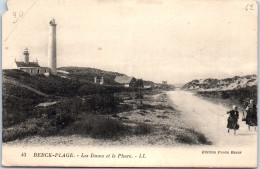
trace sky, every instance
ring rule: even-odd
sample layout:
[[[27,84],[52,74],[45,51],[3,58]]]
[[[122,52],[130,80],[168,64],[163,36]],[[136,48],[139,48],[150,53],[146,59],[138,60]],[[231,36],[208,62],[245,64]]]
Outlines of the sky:
[[[21,60],[23,50],[28,46],[31,61],[37,58],[40,66],[47,66],[49,21],[54,17],[57,24],[57,67],[70,66],[89,67],[118,72],[156,82],[167,81],[171,83],[185,83],[194,79],[207,78],[226,78],[238,75],[257,74],[257,11],[246,8],[249,1],[238,1],[232,0],[228,1],[188,0],[184,1],[180,0],[80,0],[26,0],[22,1],[16,0],[9,0],[8,5],[8,12],[3,15],[3,55],[2,64],[3,68],[11,68],[15,60]],[[252,4],[252,9],[257,5]]]

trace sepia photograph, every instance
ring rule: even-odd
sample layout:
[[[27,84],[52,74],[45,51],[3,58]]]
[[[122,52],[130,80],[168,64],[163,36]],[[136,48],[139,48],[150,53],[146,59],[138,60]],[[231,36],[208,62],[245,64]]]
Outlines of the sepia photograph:
[[[229,167],[248,168],[257,167],[257,149],[258,125],[257,118],[258,78],[257,71],[258,55],[257,51],[258,41],[258,5],[256,1],[246,0],[131,0],[7,0],[7,12],[2,15],[2,166],[99,167]]]

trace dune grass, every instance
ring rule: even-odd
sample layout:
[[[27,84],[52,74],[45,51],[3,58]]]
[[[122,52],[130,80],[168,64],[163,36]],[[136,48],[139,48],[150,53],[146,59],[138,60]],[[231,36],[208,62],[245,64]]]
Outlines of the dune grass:
[[[199,132],[194,130],[194,129],[185,128],[183,129],[182,130],[177,132],[175,140],[180,143],[187,144],[203,144],[210,145],[213,143],[207,139],[205,135]]]

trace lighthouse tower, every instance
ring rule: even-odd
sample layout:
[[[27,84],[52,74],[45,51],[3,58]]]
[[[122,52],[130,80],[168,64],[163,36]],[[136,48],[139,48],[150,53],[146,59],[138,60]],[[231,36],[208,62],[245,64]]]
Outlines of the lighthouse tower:
[[[48,52],[48,59],[47,64],[48,62],[48,66],[51,70],[51,73],[55,75],[57,74],[56,69],[57,65],[56,64],[56,25],[54,17],[49,23],[50,25],[49,35]]]
[[[24,55],[24,62],[25,64],[29,64],[29,52],[27,47],[26,47],[23,53]]]

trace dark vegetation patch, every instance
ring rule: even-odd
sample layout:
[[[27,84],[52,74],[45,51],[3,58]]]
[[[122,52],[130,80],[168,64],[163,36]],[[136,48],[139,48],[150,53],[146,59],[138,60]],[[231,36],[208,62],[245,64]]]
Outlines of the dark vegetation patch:
[[[158,115],[155,117],[165,119],[170,117],[163,115],[162,115]]]
[[[213,143],[207,139],[204,134],[203,134],[192,129],[184,129],[182,130],[177,132],[175,140],[180,143],[187,144],[203,144],[210,145]]]
[[[46,120],[47,119],[35,118],[31,118],[27,120],[11,127],[9,128],[4,128],[2,131],[2,138],[3,142],[4,142],[12,141],[18,139],[22,139],[26,137],[34,135],[47,136],[57,133],[59,127],[53,126],[52,121]]]
[[[3,127],[8,127],[17,123],[25,121],[26,119],[27,118],[33,115],[35,110],[35,107],[38,103],[46,101],[46,97],[37,94],[25,88],[20,87],[12,85],[8,85],[4,84],[3,87],[2,103],[3,105],[2,113],[3,113],[2,119],[3,123]]]
[[[67,118],[62,118],[62,119],[58,117],[54,119],[45,118],[33,118],[29,119],[10,128],[3,129],[3,142],[12,141],[18,139],[22,139],[29,136],[38,135],[44,137],[52,136],[57,135],[62,135],[64,136],[76,134],[97,139],[119,139],[122,137],[132,135],[146,135],[151,133],[151,126],[144,124],[139,124],[136,126],[128,126],[121,121],[100,115],[86,114],[76,117],[73,121],[71,117]]]
[[[62,132],[63,135],[68,135],[77,134],[85,136],[89,136],[93,138],[102,139],[116,139],[130,133],[131,132],[131,128],[120,121],[118,120],[112,119],[108,117],[92,115],[86,115],[85,118],[81,118],[72,123],[65,128]]]
[[[175,109],[171,106],[163,105],[158,105],[144,104],[140,104],[139,106],[138,104],[138,109],[145,110],[154,110],[155,109],[164,110],[168,109],[173,110]]]
[[[151,126],[147,124],[144,123],[142,124],[137,125],[134,129],[134,133],[137,135],[143,135],[150,134],[152,130]]]
[[[130,133],[131,132],[131,128],[120,121],[116,120],[106,117],[102,116],[86,115],[86,117],[79,120],[75,120],[64,123],[64,121],[69,120],[65,118],[61,119],[59,118],[55,119],[32,118],[15,126],[11,128],[3,129],[3,142],[14,141],[12,140],[21,139],[29,136],[38,135],[44,137],[56,135],[69,135],[78,134],[84,136],[89,136],[93,138],[102,139],[115,139]]]
[[[175,140],[180,143],[187,144],[196,144],[196,142],[195,138],[191,135],[184,133],[180,133],[176,135],[176,139]]]
[[[205,97],[208,97],[213,98],[227,100],[236,100],[237,102],[245,107],[248,105],[250,99],[254,99],[257,104],[257,86],[251,86],[253,87],[248,87],[234,90],[218,91],[200,91],[199,90],[198,95]]]
[[[34,107],[41,102],[46,101],[46,98],[42,98],[41,96],[34,97],[34,95],[27,95],[29,96],[24,98],[16,96],[3,95],[3,127],[8,127],[23,121],[27,118],[40,117],[47,117],[52,118],[50,117],[54,116],[61,119],[64,118],[68,118],[67,115],[68,114],[72,115],[79,114],[82,112],[94,114],[112,114],[127,110],[131,110],[131,106],[124,104],[119,104],[120,100],[111,94],[105,94],[99,95],[101,94],[90,95],[83,97],[62,98],[59,103],[53,106],[38,108]],[[26,91],[29,93],[31,91]]]

